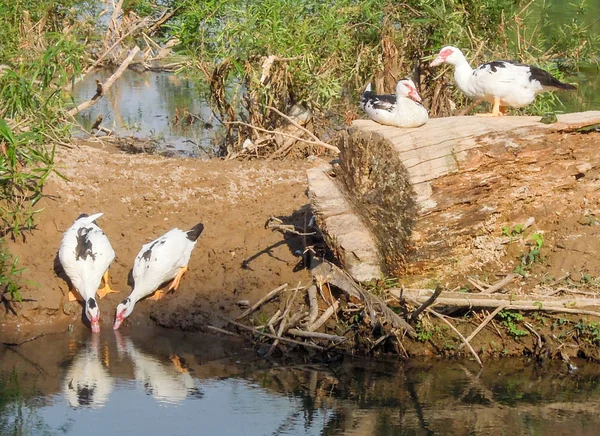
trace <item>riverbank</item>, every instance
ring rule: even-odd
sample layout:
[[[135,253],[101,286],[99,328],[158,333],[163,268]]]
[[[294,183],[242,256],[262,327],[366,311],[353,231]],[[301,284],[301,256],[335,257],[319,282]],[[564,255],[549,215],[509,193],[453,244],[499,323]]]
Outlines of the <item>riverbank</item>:
[[[285,231],[287,224],[295,224],[297,229],[305,229],[312,215],[308,207],[306,170],[323,163],[320,159],[289,161],[206,161],[124,153],[107,144],[82,144],[72,149],[58,148],[56,159],[58,169],[68,180],[52,177],[47,184],[37,227],[22,240],[10,242],[10,251],[17,256],[27,285],[21,289],[23,303],[9,304],[0,323],[0,342],[18,344],[44,333],[69,330],[85,331],[80,304],[67,301],[68,286],[55,259],[63,233],[80,213],[105,212],[98,222],[113,244],[118,257],[110,268],[112,286],[120,292],[100,300],[102,329],[111,329],[116,305],[129,294],[128,275],[140,246],[174,227],[189,228],[202,221],[206,228],[197,245],[180,289],[158,302],[142,300],[122,329],[162,327],[192,332],[204,331],[210,326],[229,329],[235,335],[271,321],[291,323],[309,319],[324,336],[305,345],[321,354],[333,339],[336,349],[345,353],[401,357],[470,355],[489,356],[526,355],[542,359],[558,356],[566,360],[577,355],[597,360],[598,319],[580,311],[577,301],[595,299],[599,290],[597,219],[600,214],[597,191],[599,176],[594,154],[597,134],[555,133],[546,138],[556,144],[556,175],[564,163],[564,182],[535,179],[535,167],[527,180],[527,194],[515,203],[519,212],[507,214],[508,221],[481,228],[494,247],[481,247],[476,237],[469,252],[478,263],[468,271],[451,268],[416,268],[410,264],[421,252],[409,253],[407,271],[401,278],[370,283],[367,291],[380,299],[368,303],[380,308],[382,300],[389,306],[384,325],[400,322],[398,331],[385,333],[362,308],[361,304],[334,274],[316,273],[317,284],[330,283],[319,290],[316,307],[307,296],[314,277],[301,265],[304,236]],[[456,332],[445,321],[425,312],[418,320],[409,320],[409,339],[397,334],[408,313],[420,306],[412,289],[427,287],[435,280],[443,285],[445,299],[461,292],[476,293],[503,279],[520,265],[522,271],[502,285],[512,306],[521,299],[541,295],[573,300],[565,307],[574,313],[529,312],[524,314],[508,310],[471,311],[467,308],[451,311]],[[223,320],[238,318],[247,304],[254,304],[276,287],[284,291],[256,311],[239,319],[245,324],[237,328]],[[257,336],[260,350],[286,353],[296,347],[292,342],[276,347],[260,328],[247,336]],[[589,161],[580,173],[569,173],[574,162]],[[552,187],[551,204],[539,200]],[[543,235],[537,253],[534,233]],[[462,342],[473,333],[470,351]],[[529,216],[534,219],[528,228],[520,227]],[[291,330],[297,341],[302,332],[297,328]],[[541,157],[537,165],[550,165]],[[273,223],[283,231],[274,233]],[[495,256],[483,256],[491,250]]]
[[[56,257],[63,233],[81,213],[105,212],[97,222],[110,239],[117,256],[110,269],[111,283],[119,292],[100,300],[102,329],[112,328],[116,306],[129,294],[128,275],[136,255],[142,245],[174,227],[189,228],[201,221],[206,227],[192,256],[188,270],[179,290],[156,303],[146,300],[137,305],[126,326],[155,325],[185,330],[202,330],[209,321],[206,314],[230,314],[239,310],[238,301],[256,300],[268,291],[284,282],[294,283],[311,281],[307,270],[293,271],[300,258],[292,252],[294,238],[284,240],[281,234],[263,227],[268,218],[274,216],[287,220],[304,220],[306,179],[305,172],[312,164],[306,161],[230,161],[171,158],[141,154],[125,154],[106,144],[79,144],[72,149],[57,147],[56,167],[68,180],[52,176],[44,189],[45,198],[36,205],[43,209],[38,216],[36,229],[23,235],[25,240],[10,241],[9,248],[25,269],[21,277],[26,284],[20,291],[24,302],[8,304],[0,324],[0,342],[19,343],[40,333],[67,329],[69,324],[75,329],[84,328],[81,321],[81,305],[67,302],[68,284],[62,277]]]

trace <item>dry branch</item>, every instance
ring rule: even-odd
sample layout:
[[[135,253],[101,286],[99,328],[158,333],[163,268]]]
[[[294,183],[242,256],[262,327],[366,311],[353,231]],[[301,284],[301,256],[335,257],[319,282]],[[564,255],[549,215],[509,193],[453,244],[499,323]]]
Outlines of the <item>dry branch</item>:
[[[459,331],[458,331],[454,325],[447,320],[440,314],[430,309],[427,309],[427,312],[430,313],[440,319],[445,323],[458,335],[461,340],[468,348],[474,357],[481,367],[483,367],[483,363],[481,361],[479,357],[473,348],[470,344]]]
[[[330,341],[335,343],[339,343],[343,342],[347,340],[347,338],[335,335],[325,334],[326,333],[304,331],[297,329],[289,329],[288,333],[294,336],[309,338],[322,339]]]
[[[377,312],[379,313],[379,317],[391,324],[392,327],[400,330],[404,334],[408,334],[412,339],[416,338],[416,333],[413,327],[408,324],[404,319],[399,316],[380,298],[364,290],[343,270],[331,263],[324,260],[319,260],[313,257],[311,264],[311,273],[319,283],[327,282],[333,285],[349,295],[363,302],[374,322],[378,317]]]
[[[438,298],[442,291],[442,286],[438,285],[433,293],[430,298],[429,298],[418,308],[410,315],[410,320],[414,322],[415,321],[416,321],[419,315],[428,307],[434,303],[437,298]]]
[[[127,57],[120,66],[115,73],[108,78],[105,82],[98,87],[99,91],[89,100],[82,103],[76,107],[68,111],[68,115],[73,116],[86,109],[94,105],[101,97],[107,93],[114,83],[124,72],[132,61],[135,56],[140,50],[138,46],[137,46],[132,49]]]
[[[469,343],[484,327],[502,310],[507,306],[500,306],[497,308],[485,318],[483,322],[466,338],[466,342]],[[459,351],[464,345],[464,343],[459,346]]]
[[[229,125],[232,124],[242,125],[253,129],[254,130],[295,139],[295,140],[310,144],[317,145],[335,152],[339,154],[339,149],[336,147],[326,143],[320,140],[316,141],[312,140],[304,139],[297,136],[278,131],[270,130],[255,126],[251,124],[239,121],[223,121],[223,124]]]
[[[285,282],[284,284],[274,289],[267,294],[256,303],[245,311],[240,315],[236,319],[236,321],[242,319],[259,308],[266,303],[274,298],[289,285]]]
[[[499,281],[493,285],[482,291],[482,293],[486,294],[490,294],[495,292],[501,289],[508,284],[517,277],[519,276],[517,275],[512,273],[510,274],[509,274],[503,279]]]
[[[226,318],[222,317],[221,318],[230,324],[242,329],[249,331],[256,335],[261,336],[267,337],[273,339],[283,342],[315,349],[322,351],[326,351],[328,350],[324,347],[309,343],[302,342],[287,338],[279,337],[276,335],[269,334],[256,329]]]
[[[307,331],[313,332],[317,330],[338,310],[339,306],[339,300],[337,300],[325,311],[324,311],[322,315],[313,323],[307,326]]]
[[[309,306],[310,306],[309,319],[308,323],[313,325],[318,317],[319,308],[318,306],[317,293],[317,288],[313,283],[308,289],[307,294],[308,292]]]

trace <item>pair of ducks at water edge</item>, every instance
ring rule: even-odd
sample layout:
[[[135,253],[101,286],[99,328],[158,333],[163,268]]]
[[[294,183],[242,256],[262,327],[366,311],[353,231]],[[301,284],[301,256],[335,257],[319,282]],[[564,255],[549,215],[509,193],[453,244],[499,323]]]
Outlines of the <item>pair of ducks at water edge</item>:
[[[576,89],[575,86],[561,82],[549,73],[539,68],[510,61],[494,61],[483,64],[473,70],[461,51],[457,47],[448,46],[441,49],[438,55],[431,63],[432,67],[445,63],[454,66],[454,78],[458,86],[465,95],[471,99],[487,101],[493,104],[492,112],[487,116],[502,116],[508,106],[518,108],[530,104],[538,93],[558,89],[569,90]],[[428,121],[428,111],[420,104],[421,98],[412,80],[406,79],[398,82],[395,95],[376,95],[369,84],[363,94],[360,107],[375,121],[381,124],[399,127],[419,127]]]
[[[85,304],[85,314],[90,322],[92,331],[97,334],[100,330],[99,318],[100,312],[96,298],[96,294],[103,298],[107,293],[116,292],[109,287],[108,269],[115,257],[115,253],[107,237],[95,221],[104,214],[97,213],[90,216],[82,214],[64,234],[58,255],[61,264],[72,285],[80,295]],[[203,223],[199,223],[187,232],[176,227],[150,243],[144,244],[135,259],[132,271],[134,286],[129,296],[117,306],[113,329],[118,329],[122,323],[132,312],[137,301],[154,293],[153,299],[158,299],[164,294],[157,290],[164,283],[171,282],[167,292],[178,288],[181,278],[186,271],[193,248],[204,229]],[[69,300],[77,299],[70,291]],[[99,289],[102,279],[105,287]]]

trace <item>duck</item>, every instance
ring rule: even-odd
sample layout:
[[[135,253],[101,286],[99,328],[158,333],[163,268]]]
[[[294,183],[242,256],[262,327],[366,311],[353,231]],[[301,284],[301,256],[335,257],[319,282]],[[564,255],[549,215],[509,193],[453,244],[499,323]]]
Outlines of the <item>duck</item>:
[[[398,127],[411,128],[422,126],[428,121],[428,111],[420,104],[421,98],[413,81],[409,79],[403,79],[398,82],[396,88],[396,95],[388,94],[378,95],[373,92],[369,83],[364,91],[360,105],[364,112],[374,121],[381,124]]]
[[[85,305],[85,314],[90,323],[92,332],[97,333],[101,330],[99,322],[100,312],[96,298],[96,293],[101,298],[105,297],[108,293],[119,292],[110,288],[108,268],[115,258],[115,253],[106,235],[96,223],[97,219],[101,217],[104,213],[97,213],[92,215],[81,214],[65,232],[58,253],[59,260],[72,285],[78,293]],[[70,290],[68,300],[73,301],[77,299],[76,295]],[[100,284],[103,279],[104,287],[99,289]]]
[[[496,117],[504,115],[507,107],[521,108],[533,102],[537,94],[547,91],[558,90],[573,90],[577,88],[573,85],[562,82],[541,68],[512,61],[501,60],[484,63],[473,70],[460,49],[452,46],[447,46],[442,48],[436,58],[430,64],[430,68],[445,63],[454,66],[454,78],[458,86],[467,97],[477,100],[482,100],[492,103],[492,112],[484,115]]]
[[[171,281],[167,291],[177,290],[183,275],[188,269],[188,264],[193,250],[199,237],[204,229],[204,225],[200,223],[189,230],[185,231],[175,228],[149,243],[143,245],[135,259],[132,271],[134,283],[133,290],[125,300],[117,306],[113,329],[117,330],[125,319],[131,314],[136,303],[145,297],[155,294],[152,298],[157,301],[164,295],[163,291],[156,290],[163,284]]]

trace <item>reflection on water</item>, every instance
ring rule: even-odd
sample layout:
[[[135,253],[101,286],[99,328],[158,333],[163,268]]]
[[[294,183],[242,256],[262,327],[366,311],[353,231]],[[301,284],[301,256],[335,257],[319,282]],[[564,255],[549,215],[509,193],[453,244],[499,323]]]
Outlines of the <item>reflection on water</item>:
[[[103,364],[99,354],[99,346],[100,340],[98,335],[92,335],[91,339],[77,354],[71,364],[63,380],[63,392],[70,406],[74,408],[83,407],[98,408],[103,406],[106,402],[113,388],[113,381],[105,365]]]
[[[180,403],[188,397],[201,398],[202,396],[187,368],[182,365],[181,358],[176,355],[171,355],[169,364],[162,363],[155,357],[136,348],[130,338],[122,336],[119,330],[114,332],[117,338],[117,349],[120,357],[126,356],[132,361],[134,368],[134,377],[139,388],[158,401],[174,404]]]
[[[173,151],[184,156],[205,157],[215,151],[215,125],[217,121],[212,115],[212,111],[204,100],[200,98],[200,93],[192,81],[175,74],[166,72],[138,72],[128,69],[95,105],[76,116],[78,121],[88,132],[99,115],[103,116],[102,126],[111,130],[120,136],[134,136],[138,138],[157,140],[161,151]],[[107,69],[102,69],[90,74],[75,86],[75,103],[78,104],[91,98],[96,92],[96,79],[103,83],[113,72]]]
[[[577,435],[596,434],[600,421],[597,411],[600,406],[600,368],[594,364],[578,361],[579,370],[570,374],[564,365],[541,367],[518,360],[488,361],[483,371],[470,362],[414,361],[406,364],[351,361],[326,367],[313,365],[268,366],[238,344],[224,342],[222,338],[191,336],[171,332],[151,331],[128,336],[108,331],[94,336],[86,332],[45,337],[17,348],[0,348],[0,434],[117,434],[302,435],[473,434],[562,434]]]

